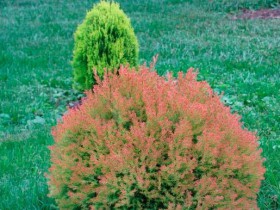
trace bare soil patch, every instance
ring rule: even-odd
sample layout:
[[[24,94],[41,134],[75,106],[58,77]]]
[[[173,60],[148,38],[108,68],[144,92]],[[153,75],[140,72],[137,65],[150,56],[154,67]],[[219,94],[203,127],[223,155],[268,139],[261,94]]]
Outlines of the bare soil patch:
[[[243,10],[241,14],[233,16],[233,18],[234,20],[239,19],[278,19],[276,18],[280,19],[280,8],[276,9],[263,9],[254,11],[250,10]]]

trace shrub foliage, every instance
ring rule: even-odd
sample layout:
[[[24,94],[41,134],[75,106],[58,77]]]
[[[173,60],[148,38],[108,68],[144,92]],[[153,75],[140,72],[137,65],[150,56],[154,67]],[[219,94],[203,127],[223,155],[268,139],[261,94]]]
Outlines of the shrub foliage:
[[[206,82],[198,82],[192,69],[185,75],[181,72],[176,80],[169,75],[166,80],[144,66],[140,66],[138,72],[121,67],[118,76],[112,73],[106,73],[103,81],[98,80],[98,84],[94,86],[94,91],[87,91],[87,97],[79,108],[69,110],[62,120],[53,130],[55,143],[51,148],[51,156],[52,164],[49,177],[50,195],[54,197],[61,209],[78,208],[109,209],[113,208],[132,209],[257,209],[256,198],[264,172],[256,135],[242,128],[239,116],[231,113],[229,108],[223,105]]]
[[[101,2],[94,6],[92,10],[88,12],[85,19],[81,25],[79,25],[75,34],[75,41],[72,65],[74,70],[74,88],[82,91],[91,89],[94,83],[95,83],[93,75],[93,69],[97,70],[99,77],[102,77],[104,73],[104,68],[110,70],[114,70],[115,68],[119,68],[120,64],[126,64],[128,63],[132,66],[136,66],[138,62],[138,43],[129,19],[119,7],[118,3],[101,1]]]

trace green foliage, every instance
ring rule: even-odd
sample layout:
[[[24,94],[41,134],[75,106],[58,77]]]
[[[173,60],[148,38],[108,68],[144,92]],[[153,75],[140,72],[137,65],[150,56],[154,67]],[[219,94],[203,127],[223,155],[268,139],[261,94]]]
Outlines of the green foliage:
[[[102,77],[104,73],[104,68],[110,70],[114,70],[115,68],[119,68],[120,64],[129,64],[132,66],[136,66],[138,62],[138,43],[129,19],[119,7],[118,3],[102,1],[100,3],[96,4],[92,10],[88,12],[84,21],[78,28],[75,34],[75,42],[73,63],[74,73],[74,87],[79,90],[84,90],[91,89],[94,83],[93,70],[97,71],[98,76]]]

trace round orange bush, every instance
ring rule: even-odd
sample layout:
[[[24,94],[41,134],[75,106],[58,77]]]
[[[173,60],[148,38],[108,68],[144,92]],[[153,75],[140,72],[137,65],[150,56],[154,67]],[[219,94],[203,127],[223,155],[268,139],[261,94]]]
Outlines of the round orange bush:
[[[49,176],[50,195],[55,198],[61,209],[110,209],[114,208],[131,209],[257,209],[256,197],[265,170],[262,165],[262,159],[255,134],[243,129],[238,115],[231,114],[230,109],[222,104],[219,97],[212,90],[206,82],[198,82],[192,69],[185,75],[180,72],[176,80],[170,76],[166,79],[159,76],[148,68],[143,65],[138,72],[122,67],[117,75],[110,73],[106,74],[103,81],[99,81],[92,91],[87,92],[87,96],[80,107],[75,109],[69,109],[61,121],[53,130],[55,143],[51,148],[51,159],[52,163]]]

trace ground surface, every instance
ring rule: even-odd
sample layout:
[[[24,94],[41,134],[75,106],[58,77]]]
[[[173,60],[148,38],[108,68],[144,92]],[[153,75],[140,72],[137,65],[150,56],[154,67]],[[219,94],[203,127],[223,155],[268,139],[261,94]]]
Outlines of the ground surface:
[[[232,18],[235,19],[257,19],[255,18],[264,19],[279,19],[280,17],[280,9],[261,9],[259,10],[243,10],[243,11],[240,15],[236,15]]]
[[[258,204],[261,209],[280,209],[280,133],[279,129],[280,121],[280,100],[279,96],[280,82],[280,32],[279,28],[280,19],[240,19],[233,21],[228,15],[228,10],[233,14],[240,14],[239,11],[232,11],[241,5],[228,4],[224,7],[220,4],[211,4],[207,1],[201,0],[190,3],[180,0],[150,0],[140,1],[136,0],[126,1],[119,1],[121,6],[131,19],[134,28],[140,44],[140,63],[149,62],[155,54],[159,54],[156,68],[159,74],[164,74],[168,71],[178,72],[179,69],[185,71],[190,67],[200,68],[199,79],[207,80],[218,93],[224,92],[223,101],[241,115],[245,126],[250,130],[257,131],[260,138],[260,146],[263,150],[263,155],[267,160],[265,164],[267,171],[258,198]],[[83,1],[77,0],[68,1],[64,0],[53,1],[49,0],[5,0],[0,2],[0,140],[0,209],[55,209],[55,202],[46,196],[48,192],[45,175],[49,166],[49,151],[47,147],[54,143],[51,134],[51,126],[55,125],[57,119],[65,112],[67,104],[78,99],[82,95],[72,90],[71,86],[72,74],[70,62],[73,48],[73,34],[77,26],[91,7],[93,2],[88,0]],[[244,4],[257,9],[266,6],[258,1],[243,0]]]

